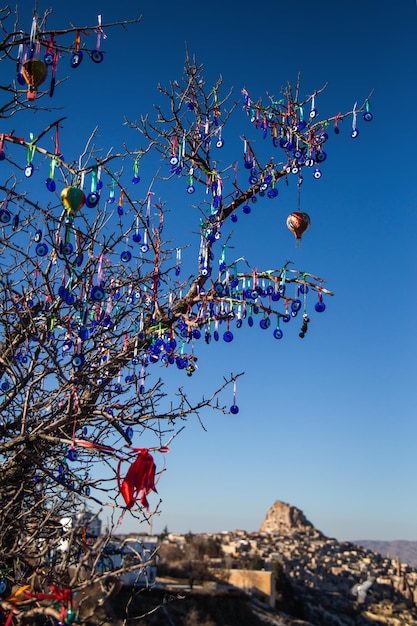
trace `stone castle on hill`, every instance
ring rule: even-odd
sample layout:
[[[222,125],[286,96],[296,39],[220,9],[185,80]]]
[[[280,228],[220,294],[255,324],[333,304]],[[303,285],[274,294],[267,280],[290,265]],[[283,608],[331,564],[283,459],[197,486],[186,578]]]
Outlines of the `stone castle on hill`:
[[[284,530],[287,532],[293,530],[302,530],[304,531],[311,530],[316,533],[322,534],[314,528],[313,524],[309,521],[307,519],[301,510],[282,501],[276,501],[268,511],[264,520],[260,528],[260,532],[262,532],[274,534]]]
[[[315,625],[326,626],[380,625],[417,626],[417,570],[394,559],[385,558],[380,554],[349,542],[340,543],[335,539],[325,537],[305,516],[302,511],[287,503],[276,501],[268,511],[260,528],[260,535],[266,534],[269,538],[265,553],[275,549],[296,594],[307,608],[308,621]]]

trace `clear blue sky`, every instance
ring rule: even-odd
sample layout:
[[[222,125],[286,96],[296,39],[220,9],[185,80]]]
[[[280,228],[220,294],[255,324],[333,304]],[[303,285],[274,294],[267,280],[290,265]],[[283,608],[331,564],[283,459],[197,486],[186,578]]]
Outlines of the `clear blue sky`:
[[[351,109],[356,99],[360,104],[374,87],[372,124],[359,123],[360,135],[355,141],[350,138],[349,123],[325,145],[328,155],[320,181],[305,177],[301,207],[311,216],[311,226],[298,250],[284,223],[288,214],[297,209],[295,182],[274,201],[264,199],[249,216],[241,216],[233,231],[234,257],[244,255],[252,266],[269,269],[292,259],[294,266],[324,277],[335,294],[322,315],[311,312],[311,326],[304,340],[298,339],[298,326],[292,325],[280,343],[267,331],[243,328],[232,344],[199,345],[199,371],[190,379],[170,374],[169,388],[182,384],[194,398],[222,383],[222,374],[246,371],[238,383],[237,400],[241,412],[236,416],[207,412],[203,417],[207,433],[193,420],[173,443],[158,489],[163,502],[161,515],[154,521],[154,531],[198,532],[240,528],[257,531],[267,510],[277,498],[298,506],[323,533],[340,539],[417,539],[416,331],[416,129],[417,9],[415,0],[300,1],[295,4],[276,0],[268,3],[228,0],[219,3],[105,1],[39,2],[39,10],[52,6],[51,27],[94,23],[99,12],[105,22],[143,15],[142,24],[107,32],[105,63],[97,67],[87,60],[73,73],[61,62],[57,69],[60,77],[71,73],[71,81],[57,90],[54,99],[68,117],[60,140],[67,161],[75,158],[95,124],[100,124],[100,143],[105,149],[127,138],[133,148],[138,141],[121,127],[124,114],[132,120],[148,112],[158,98],[156,85],[181,77],[185,46],[205,65],[208,86],[222,73],[225,87],[233,86],[237,101],[244,86],[254,99],[275,92],[301,72],[303,92],[307,95],[327,82],[329,86],[316,103],[322,117]],[[165,185],[164,196],[171,211],[168,221],[177,240],[196,244],[197,218],[185,193],[180,197],[175,186]],[[224,137],[232,160],[241,160],[242,146],[238,135],[254,133],[239,106]],[[21,19],[30,28],[32,2],[20,2]],[[158,162],[148,163],[143,174],[143,190]],[[232,404],[232,390],[223,397],[225,404]],[[144,530],[143,526],[125,524],[128,530]],[[26,121],[36,133],[36,121]]]

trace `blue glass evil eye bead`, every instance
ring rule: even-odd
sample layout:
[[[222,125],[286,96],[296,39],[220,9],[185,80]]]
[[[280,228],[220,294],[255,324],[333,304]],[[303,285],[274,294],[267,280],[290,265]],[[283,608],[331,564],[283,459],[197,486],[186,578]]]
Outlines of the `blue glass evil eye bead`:
[[[319,151],[318,153],[317,151],[316,160],[318,162],[322,162],[326,160],[327,156],[327,154],[323,151]]]
[[[78,354],[73,357],[72,362],[73,366],[78,368],[82,366],[84,364],[85,360],[85,356],[82,354]]]
[[[25,177],[29,178],[30,177],[32,176],[34,170],[34,166],[31,164],[30,164],[26,166],[24,172]]]
[[[70,64],[72,68],[76,68],[81,64],[83,57],[83,53],[80,49],[79,51],[73,53],[72,58],[71,56]]]
[[[290,322],[291,316],[288,314],[286,314],[282,316],[282,320],[285,324],[286,323]]]
[[[96,192],[92,192],[87,195],[87,197],[85,203],[88,208],[92,208],[96,206],[98,204],[100,195]]]
[[[45,65],[49,66],[53,64],[54,54],[51,52],[47,52],[44,56],[44,61]]]
[[[104,299],[105,295],[104,289],[103,289],[99,286],[93,286],[90,292],[91,299],[97,302],[101,301]]]
[[[301,284],[299,287],[299,289],[300,293],[305,294],[307,294],[309,290],[309,289],[308,285]]]
[[[236,223],[238,220],[237,214],[233,213],[231,215],[231,221],[234,223]]]
[[[351,138],[356,138],[358,136],[359,132],[357,129],[353,129],[351,132]]]
[[[70,340],[68,340],[64,342],[62,348],[63,353],[67,352],[72,348],[73,344],[74,343]]]
[[[59,297],[65,300],[69,292],[68,291],[65,287],[64,285],[61,285],[58,290],[58,293]]]
[[[370,111],[366,111],[363,115],[363,119],[368,122],[372,120],[373,119],[373,115]]]
[[[229,330],[223,334],[223,340],[227,343],[233,341],[233,333]]]
[[[47,255],[49,250],[47,245],[43,243],[40,243],[36,246],[35,250],[37,255],[41,257],[43,257]]]
[[[325,306],[324,302],[317,302],[315,306],[315,310],[320,313],[325,311],[326,305]]]
[[[7,587],[7,582],[5,578],[0,578],[0,596],[6,595]]]
[[[251,210],[251,208],[249,204],[245,204],[242,209],[244,214],[250,214]]]
[[[72,244],[70,243],[66,243],[62,248],[61,254],[62,252],[62,254],[67,256],[72,254],[74,250],[74,248]]]
[[[134,432],[132,427],[127,427],[125,433],[127,439],[131,441],[133,437]]]
[[[224,144],[224,140],[223,139],[219,139],[216,143],[216,147],[218,148],[222,148]]]
[[[8,224],[11,220],[11,213],[5,209],[1,209],[3,210],[0,210],[0,223],[3,224]]]
[[[270,320],[267,316],[266,318],[262,319],[259,324],[261,329],[265,329],[265,330],[269,328],[270,324]]]
[[[103,53],[99,50],[94,50],[91,54],[91,58],[93,62],[98,64],[102,62],[104,58],[104,57]]]
[[[127,263],[131,260],[132,256],[131,252],[128,250],[126,250],[122,252],[120,256],[121,260],[123,263]]]
[[[281,339],[283,336],[283,331],[280,329],[278,328],[274,330],[273,334],[274,338],[279,339]]]
[[[78,454],[76,450],[72,448],[68,451],[67,455],[67,459],[70,461],[76,461],[78,458]]]
[[[298,298],[291,303],[291,310],[294,312],[298,312],[300,309],[302,305],[301,301]]]
[[[139,243],[141,240],[141,235],[138,233],[134,233],[132,237],[132,239],[135,243]]]
[[[137,184],[140,182],[140,177],[138,176],[134,176],[132,179],[132,183],[136,185]]]
[[[316,179],[320,179],[322,175],[322,173],[319,169],[315,169],[314,173],[313,174],[314,178]]]
[[[195,191],[195,187],[192,185],[188,185],[190,186],[187,186],[186,190],[188,194],[193,194]]]
[[[278,190],[275,188],[271,188],[273,189],[269,189],[267,193],[268,198],[272,199],[278,196]]]
[[[230,408],[230,412],[235,415],[238,414],[239,410],[239,407],[236,405],[232,405]]]
[[[45,183],[48,190],[48,191],[53,192],[55,192],[56,188],[56,184],[54,180],[52,178],[48,178]]]

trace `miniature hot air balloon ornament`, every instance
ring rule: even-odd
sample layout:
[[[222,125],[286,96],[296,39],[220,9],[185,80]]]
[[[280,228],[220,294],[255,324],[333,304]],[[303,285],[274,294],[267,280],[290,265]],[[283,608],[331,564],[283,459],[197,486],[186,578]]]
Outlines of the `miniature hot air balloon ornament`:
[[[27,100],[32,101],[36,99],[37,89],[45,80],[47,75],[47,67],[44,61],[38,58],[33,57],[28,59],[22,64],[21,73],[28,86]]]
[[[305,231],[309,228],[310,224],[310,218],[308,214],[300,211],[297,211],[290,214],[287,219],[286,223],[287,227],[294,235],[296,239],[296,244],[297,246],[301,245],[301,238]]]
[[[70,217],[74,217],[78,211],[85,203],[86,198],[84,192],[79,187],[73,186],[66,186],[61,192],[61,201],[67,210]]]
[[[37,89],[45,80],[47,75],[47,64],[35,54],[39,54],[39,43],[36,43],[36,37],[37,27],[36,18],[34,17],[32,21],[32,25],[30,37],[30,44],[27,52],[28,56],[23,61],[21,68],[20,75],[28,86],[27,100],[32,101],[36,99]]]

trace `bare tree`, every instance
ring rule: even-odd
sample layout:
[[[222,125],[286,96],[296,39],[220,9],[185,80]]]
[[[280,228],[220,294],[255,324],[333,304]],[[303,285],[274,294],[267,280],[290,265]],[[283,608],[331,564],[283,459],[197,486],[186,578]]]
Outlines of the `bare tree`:
[[[243,89],[243,105],[250,122],[282,153],[284,161],[260,160],[249,140],[242,138],[247,184],[238,183],[234,161],[219,170],[211,151],[222,148],[224,129],[235,107],[220,78],[213,88],[206,88],[201,67],[187,53],[182,81],[158,89],[165,104],[156,105],[156,115],[125,122],[133,131],[140,147],[102,154],[95,150],[93,132],[76,164],[64,161],[58,139],[63,118],[54,119],[34,137],[21,137],[13,131],[0,135],[0,155],[6,175],[1,183],[0,232],[0,388],[1,392],[0,597],[4,620],[9,623],[36,623],[37,618],[54,623],[84,622],[73,594],[103,578],[103,562],[111,533],[93,537],[87,507],[99,513],[105,506],[114,527],[126,511],[142,520],[160,507],[156,492],[150,508],[148,497],[164,467],[160,460],[187,418],[207,407],[228,413],[218,398],[221,391],[241,374],[229,375],[222,386],[192,404],[181,386],[174,397],[166,397],[162,376],[154,383],[148,374],[154,363],[178,369],[178,375],[192,376],[197,367],[196,345],[199,339],[232,341],[234,328],[260,311],[260,326],[281,339],[283,325],[300,315],[299,334],[303,338],[308,329],[307,301],[313,293],[313,309],[320,313],[325,309],[324,297],[331,294],[319,277],[294,269],[287,261],[281,268],[256,271],[243,259],[225,260],[227,223],[235,221],[238,207],[249,213],[251,202],[265,195],[275,198],[279,181],[291,174],[300,188],[304,168],[313,167],[319,176],[329,124],[337,131],[339,121],[351,115],[355,132],[357,114],[369,114],[369,96],[361,107],[318,122],[313,102],[322,89],[301,101],[299,84],[284,87],[278,99],[254,100]],[[129,24],[125,21],[52,31],[47,28],[49,13],[34,16],[30,34],[21,29],[18,16],[5,7],[0,12],[1,60],[17,63],[17,78],[1,86],[6,99],[0,109],[4,125],[26,108],[49,110],[49,98],[60,84],[56,80],[57,59],[67,55],[75,68],[86,54],[97,64],[104,59],[99,43],[106,29]],[[182,277],[182,250],[164,236],[164,202],[154,196],[153,183],[176,177],[182,179],[190,198],[199,197],[199,249],[192,274]],[[136,197],[141,160],[155,155],[169,164],[168,176],[157,171],[144,197]],[[24,182],[35,173],[34,160],[40,154],[50,170],[42,200],[32,198]],[[299,241],[309,218],[298,209],[287,224]],[[87,50],[80,42],[83,31],[96,32],[95,48]],[[55,150],[48,150],[45,138],[55,134]],[[146,449],[137,443],[146,432]],[[239,411],[235,401],[229,411]]]

